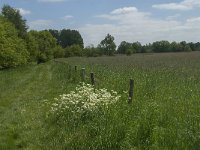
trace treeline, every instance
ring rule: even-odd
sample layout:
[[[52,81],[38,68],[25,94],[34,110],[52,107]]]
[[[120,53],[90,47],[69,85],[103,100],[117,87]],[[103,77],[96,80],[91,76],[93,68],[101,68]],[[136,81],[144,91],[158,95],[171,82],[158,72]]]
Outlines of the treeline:
[[[64,29],[54,34],[53,30],[35,31],[34,30],[28,31],[28,27],[25,20],[20,14],[19,10],[12,7],[8,5],[4,5],[1,12],[0,17],[0,69],[14,67],[32,62],[41,63],[45,62],[54,58],[66,57],[70,56],[74,55],[78,55],[81,53],[84,46],[83,44],[83,40],[79,32],[75,30],[69,30]]]
[[[55,30],[52,29],[40,31],[33,31],[35,30],[28,31],[28,26],[26,25],[26,21],[20,14],[19,10],[15,9],[8,5],[4,5],[1,12],[0,17],[0,69],[5,68],[14,67],[19,65],[26,64],[31,62],[42,63],[55,58],[78,56],[96,57],[98,56],[107,55],[111,56],[117,54],[123,54],[130,55],[134,53],[140,53],[163,52],[181,52],[196,51],[200,51],[200,43],[191,43],[193,42],[188,43],[184,41],[177,43],[178,42],[159,41],[149,44],[143,45],[139,42],[130,43],[123,40],[118,47],[118,49],[114,41],[114,37],[109,34],[99,43],[97,47],[92,45],[84,48],[83,39],[78,31],[69,29]]]
[[[171,42],[171,43],[168,41],[158,41],[151,43],[153,44],[140,45],[142,44],[138,42],[130,43],[123,41],[119,46],[117,50],[117,53],[121,54],[125,54],[129,55],[133,53],[143,53],[162,52],[185,52],[196,51],[200,51],[200,44],[199,42],[195,43],[192,42],[188,43],[184,41],[180,42]]]

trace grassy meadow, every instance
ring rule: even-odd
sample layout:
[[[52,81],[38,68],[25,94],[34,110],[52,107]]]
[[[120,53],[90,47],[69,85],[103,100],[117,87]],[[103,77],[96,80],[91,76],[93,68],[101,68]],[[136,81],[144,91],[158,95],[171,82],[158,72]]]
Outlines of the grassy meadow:
[[[137,54],[130,56],[100,57],[93,58],[79,57],[58,59],[59,62],[52,61],[38,65],[28,65],[0,71],[0,150],[11,150],[15,149],[40,150],[60,149],[73,150],[107,150],[160,149],[166,149],[194,150],[199,149],[200,145],[200,52],[191,52],[189,53],[172,53],[150,54]],[[118,92],[121,97],[117,103],[103,111],[91,113],[88,118],[81,118],[77,119],[72,116],[68,115],[64,121],[58,118],[48,118],[47,113],[50,108],[44,104],[44,100],[50,101],[62,94],[67,93],[75,89],[81,80],[79,70],[84,67],[86,71],[87,76],[86,83],[90,83],[89,72],[94,72],[97,89],[105,88],[109,91],[114,90]],[[128,96],[129,82],[130,78],[134,79],[134,97],[132,105],[127,104]],[[78,72],[73,69],[76,64]],[[71,65],[71,72],[69,71]]]

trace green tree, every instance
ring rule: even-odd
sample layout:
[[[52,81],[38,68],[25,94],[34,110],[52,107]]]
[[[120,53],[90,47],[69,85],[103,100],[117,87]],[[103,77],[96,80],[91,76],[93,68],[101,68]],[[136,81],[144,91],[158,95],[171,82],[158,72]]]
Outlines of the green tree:
[[[117,53],[122,54],[123,54],[127,53],[127,51],[132,51],[132,44],[125,41],[122,41],[118,47],[117,52]],[[129,52],[131,53],[133,52]]]
[[[154,42],[152,45],[152,48],[153,52],[170,52],[171,51],[170,47],[170,43],[167,41],[156,41],[158,42]]]
[[[30,31],[32,32],[28,32],[25,41],[26,39],[27,49],[28,50],[30,54],[30,58],[29,61],[34,62],[36,62],[38,58],[40,52],[39,50],[39,46],[38,39],[36,37],[37,33],[38,35],[37,31]]]
[[[18,37],[18,33],[13,24],[11,23],[1,16],[0,17],[0,68],[5,68],[14,67],[22,64],[26,64],[29,57],[29,54],[26,48],[26,45],[24,41]]]
[[[79,45],[82,49],[84,47],[83,40],[80,33],[79,32],[75,30],[64,29],[60,31],[59,38],[57,39],[60,43],[63,48],[65,48],[69,46],[75,45]],[[56,38],[55,35],[54,37]]]
[[[57,44],[61,44],[60,37],[60,31],[51,29],[45,31],[49,31],[52,35],[55,39],[56,37],[57,43]]]
[[[27,41],[29,49],[30,48],[29,50],[31,54],[37,54],[36,59],[38,63],[46,62],[47,61],[54,58],[54,49],[57,45],[56,43],[56,39],[52,36],[50,32],[46,31],[33,31],[33,30],[28,33],[28,34],[32,41],[28,42]],[[32,42],[33,41],[35,42]]]
[[[132,48],[136,51],[132,51],[135,53],[139,53],[142,52],[142,46],[140,42],[133,42],[132,44]]]
[[[95,57],[103,55],[102,54],[101,50],[97,48],[92,45],[89,45],[91,46],[86,46],[88,47],[84,48],[83,53],[84,56],[91,57]]]
[[[72,45],[70,46],[65,48],[65,57],[79,56],[83,56],[83,49],[78,45]]]
[[[8,5],[4,5],[2,9],[2,15],[15,25],[15,28],[19,31],[18,34],[21,38],[25,38],[25,36],[27,32],[28,27],[27,27],[26,22],[27,21],[23,19],[20,13],[20,11]]]
[[[63,48],[59,45],[57,45],[54,49],[53,47],[53,52],[54,58],[63,58],[65,56],[65,52]]]
[[[170,46],[171,51],[175,52],[179,52],[183,51],[183,45],[179,43],[176,42],[172,42]]]
[[[103,52],[105,55],[110,55],[108,56],[114,55],[116,48],[116,44],[114,42],[114,37],[109,34],[108,33],[104,40],[102,40],[98,46]]]

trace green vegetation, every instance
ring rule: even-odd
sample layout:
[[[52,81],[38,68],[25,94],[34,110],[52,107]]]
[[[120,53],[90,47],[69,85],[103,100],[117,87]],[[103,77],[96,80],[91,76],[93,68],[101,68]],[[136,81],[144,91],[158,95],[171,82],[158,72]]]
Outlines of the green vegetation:
[[[174,53],[152,54],[138,54],[130,56],[103,57],[91,58],[80,57],[64,59],[58,59],[59,62],[50,61],[46,63],[37,65],[28,65],[21,67],[0,71],[0,149],[63,149],[107,149],[111,150],[122,149],[126,150],[133,149],[198,149],[200,146],[200,106],[199,100],[200,98],[200,52],[192,52],[190,53]],[[99,89],[105,88],[109,91],[113,90],[118,92],[121,96],[117,103],[102,111],[96,111],[88,116],[79,118],[66,114],[66,118],[62,119],[58,117],[46,117],[47,113],[51,110],[49,105],[44,102],[51,102],[60,95],[74,91],[80,81],[79,72],[75,72],[73,68],[76,64],[79,70],[85,66],[87,75],[86,82],[90,84],[89,75],[90,72],[94,72],[96,81],[96,88]],[[135,82],[134,91],[134,99],[131,105],[127,104],[127,93],[130,78],[133,78]]]
[[[143,45],[138,42],[131,43],[123,41],[116,50],[116,46],[113,35],[108,34],[96,48],[92,45],[84,48],[83,40],[79,32],[75,30],[65,29],[61,30],[27,31],[26,20],[20,15],[20,11],[5,4],[0,15],[0,149],[6,150],[9,149],[42,149],[46,150],[53,149],[83,149],[116,150],[121,149],[125,150],[138,149],[198,149],[200,146],[200,75],[200,52],[182,53],[170,53],[154,54],[151,52],[187,52],[200,50],[200,43],[188,43],[184,41],[180,42],[157,41],[151,44]],[[84,84],[80,87],[80,68],[86,67],[86,83],[90,83],[90,78],[89,73],[94,71],[95,81],[95,88],[90,85]],[[127,103],[128,97],[129,81],[131,78],[135,80],[134,91],[134,99],[132,104]],[[118,53],[127,55],[118,55],[110,57]],[[145,54],[136,54],[129,56],[134,53],[147,53]],[[87,58],[81,56],[95,57],[97,58]],[[75,72],[75,64],[79,70]],[[96,56],[109,55],[102,57]]]
[[[4,5],[4,7],[2,9],[2,15],[12,23],[13,23],[13,24],[18,31],[18,33],[19,37],[24,38],[25,38],[26,33],[28,28],[26,24],[26,20],[24,20],[20,14],[19,10],[15,9],[8,5]]]
[[[111,56],[114,55],[116,48],[116,44],[114,42],[114,37],[109,34],[108,33],[104,40],[102,40],[98,46],[101,51],[103,51],[103,54]]]
[[[8,21],[4,18],[0,16],[0,70],[1,68],[5,68],[14,67],[23,64],[24,64],[27,62],[29,55],[28,51],[27,51],[25,42],[20,38],[18,37],[18,33],[13,24]]]

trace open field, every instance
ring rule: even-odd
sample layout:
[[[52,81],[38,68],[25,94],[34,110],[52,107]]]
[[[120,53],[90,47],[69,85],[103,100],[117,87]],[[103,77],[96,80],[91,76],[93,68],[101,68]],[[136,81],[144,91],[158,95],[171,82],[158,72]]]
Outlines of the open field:
[[[64,63],[60,63],[53,61],[39,65],[29,65],[7,70],[0,71],[0,150],[15,149],[29,149],[33,150],[38,149],[73,149],[81,149],[85,150],[92,149],[98,149],[111,150],[122,149],[126,150],[133,149],[198,149],[200,146],[200,52],[192,52],[190,53],[173,53],[151,54],[138,54],[130,56],[101,57],[93,58],[84,58],[80,57],[57,60]],[[96,113],[89,118],[77,120],[72,117],[68,117],[64,123],[60,119],[58,124],[54,119],[50,119],[45,116],[49,108],[44,105],[44,100],[51,100],[59,95],[75,89],[80,80],[79,74],[75,75],[73,67],[70,76],[69,71],[69,66],[74,67],[76,64],[79,70],[85,66],[88,77],[90,72],[94,72],[96,81],[96,88],[104,88],[117,91],[122,96],[117,104],[104,112]],[[132,77],[135,81],[134,94],[134,99],[131,105],[127,105],[127,95],[123,91],[128,91],[129,85],[129,81]],[[90,83],[89,77],[86,82]]]

